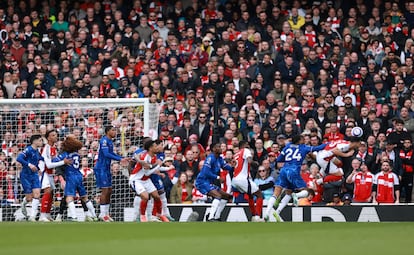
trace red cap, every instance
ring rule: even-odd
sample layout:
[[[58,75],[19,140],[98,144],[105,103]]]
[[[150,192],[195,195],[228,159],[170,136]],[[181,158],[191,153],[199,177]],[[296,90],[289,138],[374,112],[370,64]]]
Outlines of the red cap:
[[[162,127],[161,131],[169,131],[167,126],[163,126],[165,127]]]
[[[196,55],[192,55],[191,58],[191,60],[197,59],[198,60],[199,59]]]
[[[259,106],[266,106],[266,102],[264,100],[260,100],[258,103]]]
[[[96,38],[93,38],[92,41],[92,43],[97,42],[98,42],[100,41]]]
[[[179,137],[174,137],[173,140],[174,143],[181,143],[181,138]]]
[[[357,73],[355,74],[354,75],[354,79],[361,79],[361,74]]]

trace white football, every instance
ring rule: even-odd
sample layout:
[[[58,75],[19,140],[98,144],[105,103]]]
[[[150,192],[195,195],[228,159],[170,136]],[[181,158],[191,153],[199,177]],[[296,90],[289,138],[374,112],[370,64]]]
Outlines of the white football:
[[[351,132],[352,136],[357,137],[362,137],[363,133],[363,131],[361,127],[354,127]]]

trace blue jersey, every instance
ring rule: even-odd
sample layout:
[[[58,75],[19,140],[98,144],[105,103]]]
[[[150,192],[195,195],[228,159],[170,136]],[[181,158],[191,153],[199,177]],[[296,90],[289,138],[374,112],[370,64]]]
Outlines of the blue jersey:
[[[284,162],[284,164],[283,168],[287,169],[288,168],[300,172],[300,169],[303,162],[306,156],[309,152],[318,151],[323,149],[326,147],[326,143],[318,146],[310,146],[303,144],[294,144],[290,143],[286,145],[277,159],[277,162]]]
[[[82,173],[80,171],[80,156],[77,152],[73,153],[63,152],[64,153],[59,154],[56,158],[52,159],[52,162],[58,162],[64,160],[65,158],[70,159],[72,160],[72,164],[68,165],[65,165],[65,179],[67,179],[75,176],[77,177],[78,176],[82,177]]]
[[[105,136],[100,139],[99,148],[99,152],[97,162],[94,168],[95,171],[106,171],[110,172],[111,162],[113,160],[119,161],[123,158],[122,157],[114,153],[113,148],[113,142],[109,137]]]
[[[21,165],[22,163],[22,174],[31,175],[38,175],[38,173],[34,172],[30,169],[29,164],[31,164],[35,166],[39,169],[38,165],[40,160],[41,161],[45,161],[44,160],[39,151],[31,146],[29,146],[25,148],[25,150],[18,155],[17,160]]]
[[[285,147],[277,159],[277,162],[285,162],[275,183],[275,186],[279,186],[286,189],[293,190],[306,188],[306,184],[300,175],[301,166],[306,156],[309,152],[322,150],[326,147],[326,143],[318,146],[310,146],[302,144],[296,144],[288,143]]]
[[[82,197],[86,196],[86,191],[83,185],[83,177],[80,171],[80,155],[76,152],[71,153],[65,152],[60,154],[55,158],[51,162],[58,162],[66,158],[72,160],[72,164],[68,165],[65,165],[65,176],[66,184],[64,192],[64,196],[76,196],[76,191]]]
[[[207,181],[211,183],[212,183],[216,180],[220,173],[221,168],[229,171],[233,171],[233,167],[226,163],[223,158],[219,156],[218,158],[213,154],[215,153],[210,153],[207,157],[201,170],[197,177],[197,181]]]

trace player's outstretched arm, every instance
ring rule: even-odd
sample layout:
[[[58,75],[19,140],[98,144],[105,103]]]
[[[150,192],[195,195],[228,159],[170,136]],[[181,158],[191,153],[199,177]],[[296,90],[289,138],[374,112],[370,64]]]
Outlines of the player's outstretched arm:
[[[310,146],[310,152],[323,150],[327,145],[328,144],[320,144],[322,145],[314,146]]]
[[[113,152],[109,151],[109,148],[108,147],[104,147],[100,149],[102,150],[104,157],[114,160],[119,161],[123,160],[121,156],[116,154]]]

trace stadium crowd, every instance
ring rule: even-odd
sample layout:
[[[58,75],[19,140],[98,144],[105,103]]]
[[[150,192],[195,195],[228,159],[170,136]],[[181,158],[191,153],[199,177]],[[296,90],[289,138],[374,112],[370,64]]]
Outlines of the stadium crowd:
[[[1,98],[17,99],[32,98],[149,98],[150,102],[160,104],[158,138],[164,141],[165,165],[173,165],[176,169],[162,175],[169,201],[175,203],[195,203],[209,200],[194,189],[193,184],[210,150],[214,127],[218,131],[224,158],[231,159],[234,153],[233,148],[241,140],[247,141],[253,150],[253,160],[257,162],[250,172],[262,191],[265,201],[272,196],[274,184],[280,169],[276,160],[284,146],[296,135],[302,134],[306,144],[314,146],[327,142],[333,143],[350,137],[352,128],[359,125],[364,131],[362,144],[351,157],[342,158],[343,178],[332,180],[321,175],[315,159],[309,156],[302,165],[302,176],[314,193],[309,200],[313,203],[340,204],[338,197],[346,201],[367,202],[376,201],[371,192],[375,175],[392,171],[398,178],[387,179],[393,189],[387,192],[401,191],[401,197],[393,196],[393,202],[411,202],[414,162],[412,140],[414,136],[414,1],[364,0],[303,1],[191,0],[163,1],[125,0],[104,1],[84,0],[47,0],[17,1],[10,0],[0,3],[0,60]],[[74,110],[45,117],[44,113],[36,111],[15,112],[2,109],[0,123],[2,150],[0,154],[0,193],[3,203],[15,203],[21,199],[19,187],[13,182],[20,167],[16,162],[17,154],[28,145],[30,136],[35,133],[45,134],[48,129],[56,128],[61,142],[67,133],[73,133],[85,143],[79,153],[84,159],[84,177],[92,176],[91,169],[97,156],[98,141],[106,124],[115,124],[122,130],[115,139],[115,149],[119,154],[131,156],[138,147],[142,147],[142,122],[133,110],[88,111]],[[128,194],[127,164],[113,163],[115,176],[121,189]],[[222,189],[232,192],[229,173],[223,171]],[[214,101],[218,99],[219,119],[216,127],[213,112]],[[233,192],[235,202],[246,202],[244,195]],[[126,138],[126,147],[119,141]],[[132,204],[132,194],[127,204]]]

